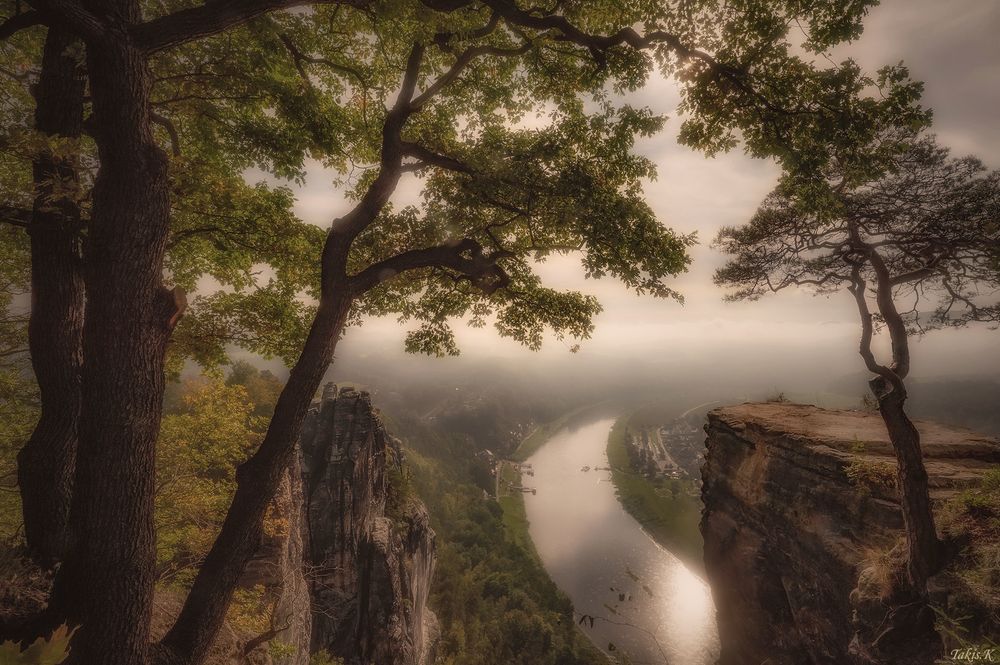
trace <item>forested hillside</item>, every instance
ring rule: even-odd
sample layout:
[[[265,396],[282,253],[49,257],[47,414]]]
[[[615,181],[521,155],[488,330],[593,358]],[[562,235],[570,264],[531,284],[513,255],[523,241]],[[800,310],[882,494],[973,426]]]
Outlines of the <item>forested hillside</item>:
[[[438,560],[430,602],[441,623],[442,634],[437,652],[438,662],[450,665],[558,665],[602,663],[607,660],[575,627],[572,605],[548,577],[537,558],[505,535],[501,506],[475,482],[474,445],[466,435],[423,424],[411,415],[400,414],[390,419],[392,428],[405,437],[408,464],[414,487],[427,504],[438,539]]]

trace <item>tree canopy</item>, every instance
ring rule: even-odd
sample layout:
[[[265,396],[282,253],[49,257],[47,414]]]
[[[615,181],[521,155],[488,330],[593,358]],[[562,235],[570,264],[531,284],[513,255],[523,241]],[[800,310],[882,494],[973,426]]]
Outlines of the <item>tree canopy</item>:
[[[893,143],[898,151],[885,175],[853,184],[842,168],[829,169],[827,176],[834,199],[821,205],[796,196],[793,189],[781,185],[768,197],[747,226],[721,230],[717,243],[733,259],[716,273],[716,283],[736,289],[729,296],[734,299],[755,299],[766,293],[801,286],[825,293],[843,289],[888,289],[914,332],[938,326],[1000,321],[1000,304],[992,294],[1000,282],[1000,172],[990,171],[975,157],[955,158],[930,135]]]
[[[504,267],[509,288],[485,296],[454,270],[439,266],[379,287],[356,306],[355,322],[366,314],[397,314],[418,323],[406,341],[409,350],[440,354],[458,351],[447,319],[465,316],[476,326],[494,314],[499,332],[537,348],[546,326],[560,335],[586,337],[599,306],[592,298],[545,289],[533,275],[531,263],[554,251],[581,251],[587,276],[614,275],[641,292],[676,297],[664,280],[685,268],[684,249],[693,240],[666,232],[642,199],[641,181],[655,176],[651,163],[630,153],[634,138],[657,131],[665,119],[615,104],[615,94],[641,86],[654,68],[681,83],[682,142],[711,152],[733,148],[741,138],[750,154],[780,158],[796,174],[811,174],[835,146],[844,151],[901,114],[920,115],[914,104],[919,88],[900,66],[879,73],[880,96],[850,95],[876,82],[851,62],[817,68],[814,57],[836,43],[859,36],[868,3],[821,2],[805,7],[795,3],[749,1],[733,12],[710,0],[683,5],[562,2],[556,10],[524,9],[507,0],[484,2],[317,3],[306,11],[268,13],[274,5],[251,3],[237,10],[170,2],[150,4],[133,32],[152,54],[151,121],[170,157],[172,216],[164,267],[167,281],[197,295],[189,304],[170,348],[175,370],[186,357],[208,365],[226,362],[226,347],[236,345],[293,363],[306,333],[319,286],[321,231],[293,217],[291,191],[282,185],[246,184],[242,175],[251,167],[285,180],[301,181],[312,159],[331,170],[336,183],[360,198],[380,167],[384,121],[394,102],[412,43],[428,43],[417,75],[423,94],[407,121],[404,172],[414,171],[423,181],[421,205],[385,211],[355,242],[349,262],[359,270],[390,258],[390,249],[417,249],[462,241]],[[5,155],[22,174],[20,187],[4,187],[9,211],[25,211],[31,181],[24,175],[38,141],[55,142],[25,126],[33,100],[23,92],[41,47],[37,32],[22,28],[4,43],[17,78],[6,79],[13,93]],[[91,138],[86,136],[71,147],[82,152],[79,198],[86,217],[90,188],[100,164]],[[39,22],[10,3],[8,30]]]

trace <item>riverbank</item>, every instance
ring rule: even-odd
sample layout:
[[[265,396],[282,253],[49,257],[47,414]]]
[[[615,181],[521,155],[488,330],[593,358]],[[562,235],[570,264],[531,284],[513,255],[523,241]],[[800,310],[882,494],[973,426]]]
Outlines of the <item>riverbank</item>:
[[[640,524],[645,531],[660,545],[671,552],[700,574],[704,572],[703,553],[703,541],[699,528],[701,505],[695,481],[684,479],[664,478],[650,479],[635,471],[629,457],[626,442],[626,435],[634,414],[628,414],[619,418],[614,424],[608,436],[607,455],[612,471],[612,480],[619,502]]]
[[[502,519],[505,531],[505,536],[508,540],[522,549],[541,565],[541,561],[529,533],[529,525],[522,493],[509,490],[508,487],[520,485],[522,481],[520,472],[515,466],[507,462],[500,462],[498,473],[499,478],[497,500],[503,512]]]
[[[497,493],[496,500],[502,511],[501,517],[505,540],[517,547],[532,560],[539,570],[551,580],[529,532],[529,521],[527,516],[523,493],[508,488],[521,486],[523,482],[522,475],[516,463],[500,461],[497,471]],[[556,421],[541,426],[525,439],[515,453],[515,460],[522,461],[539,449],[572,418],[590,407],[583,407],[567,414]],[[605,665],[611,661],[607,655],[599,649],[576,623],[574,614],[574,625],[578,635],[582,638],[575,646],[579,663],[589,665]],[[535,437],[529,448],[530,452],[523,456],[519,455],[527,440]],[[567,596],[560,589],[557,593],[560,602],[570,602]]]
[[[606,400],[601,402],[583,405],[566,413],[554,420],[540,424],[525,437],[511,455],[511,459],[520,462],[524,462],[536,452],[554,435],[561,430],[574,424],[574,422],[585,421],[600,412],[615,413],[625,406],[618,400]]]

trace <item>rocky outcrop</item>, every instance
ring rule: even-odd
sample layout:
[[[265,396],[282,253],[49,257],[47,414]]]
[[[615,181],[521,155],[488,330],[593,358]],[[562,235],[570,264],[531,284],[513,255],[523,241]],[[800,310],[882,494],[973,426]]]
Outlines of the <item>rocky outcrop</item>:
[[[332,384],[325,388],[321,402],[310,411],[303,429],[301,444],[307,577],[309,581],[313,615],[311,642],[313,652],[324,650],[353,664],[416,665],[427,663],[436,634],[436,620],[426,605],[434,563],[434,537],[424,505],[388,480],[391,473],[403,478],[398,442],[388,436],[367,395],[345,387],[338,393]]]
[[[784,403],[748,404],[714,410],[708,414],[706,461],[702,468],[704,509],[701,527],[705,542],[705,566],[715,601],[722,645],[721,665],[843,664],[853,662],[858,634],[865,636],[865,599],[878,575],[872,564],[878,553],[891,550],[902,536],[902,518],[891,482],[894,457],[879,415],[853,411],[835,411]],[[1000,462],[1000,443],[965,430],[918,422],[933,499],[938,503],[977,481],[985,470]]]
[[[309,665],[311,654],[324,651],[350,665],[425,665],[432,662],[438,621],[427,605],[435,558],[435,537],[424,505],[405,490],[400,443],[388,435],[367,394],[330,385],[307,415],[296,458],[286,474],[265,519],[265,533],[260,549],[249,563],[239,583],[240,590],[260,598],[271,614],[254,632],[225,623],[207,661],[209,665]],[[178,593],[158,593],[153,637],[162,635],[179,611],[183,599]]]

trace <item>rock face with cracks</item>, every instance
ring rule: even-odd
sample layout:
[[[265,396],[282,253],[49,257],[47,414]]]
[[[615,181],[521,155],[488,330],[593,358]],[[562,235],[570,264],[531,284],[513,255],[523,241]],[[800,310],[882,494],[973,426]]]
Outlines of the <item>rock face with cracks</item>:
[[[701,527],[705,542],[705,566],[715,599],[722,650],[720,665],[756,665],[765,661],[774,665],[837,664],[859,662],[887,609],[880,598],[886,572],[879,568],[877,553],[891,552],[903,536],[902,517],[893,482],[895,461],[882,420],[877,414],[781,403],[762,403],[721,408],[708,413],[706,459],[702,469],[704,506]],[[936,506],[979,481],[986,470],[1000,463],[1000,442],[965,430],[918,421],[931,493]],[[931,580],[932,603],[949,604],[948,590]],[[890,653],[883,662],[894,662]]]
[[[309,412],[301,439],[301,460],[304,515],[305,569],[310,591],[313,617],[311,633],[312,652],[324,650],[350,664],[419,665],[430,662],[437,631],[437,620],[427,605],[434,564],[434,534],[424,505],[413,496],[404,496],[388,482],[388,475],[402,461],[398,441],[389,437],[367,394],[346,387],[338,392],[332,384],[325,387],[322,400]]]
[[[267,634],[272,648],[259,636],[224,625],[207,661],[209,665],[309,665],[312,655],[323,651],[349,665],[425,665],[432,662],[438,631],[436,618],[427,606],[435,560],[435,538],[424,504],[389,481],[392,475],[402,476],[400,443],[388,435],[367,394],[344,388],[339,393],[331,383],[307,415],[298,450],[269,509],[263,541],[239,582],[240,589],[262,591],[272,610]],[[158,594],[153,637],[163,633],[179,610],[182,598],[174,594]]]

